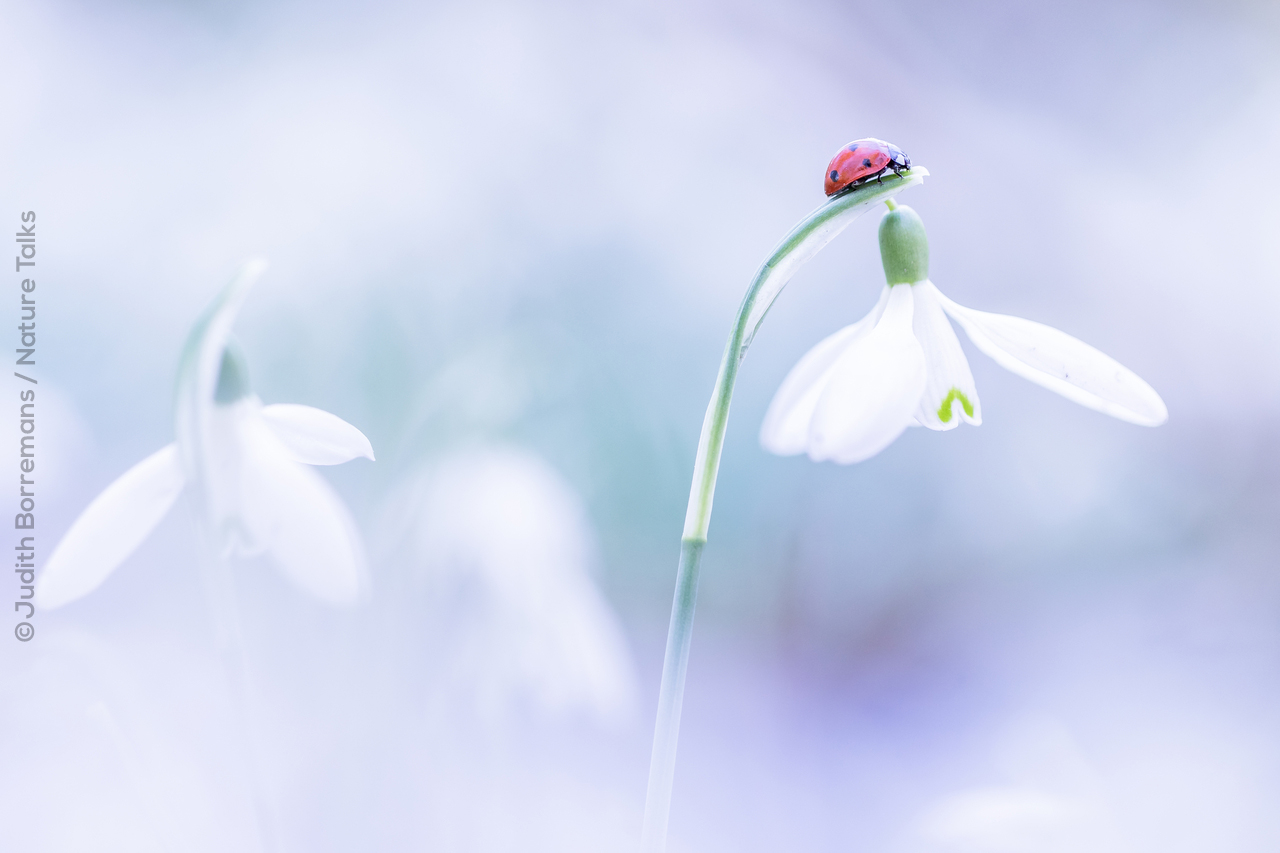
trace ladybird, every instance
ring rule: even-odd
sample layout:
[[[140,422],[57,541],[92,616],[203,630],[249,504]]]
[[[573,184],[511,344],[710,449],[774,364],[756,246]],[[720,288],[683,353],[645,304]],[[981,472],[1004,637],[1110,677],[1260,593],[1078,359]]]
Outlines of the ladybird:
[[[828,165],[824,189],[827,196],[833,196],[842,192],[859,182],[868,182],[873,178],[880,180],[884,172],[890,170],[899,175],[901,169],[910,169],[910,159],[897,147],[885,141],[873,138],[865,138],[849,143],[838,152]]]

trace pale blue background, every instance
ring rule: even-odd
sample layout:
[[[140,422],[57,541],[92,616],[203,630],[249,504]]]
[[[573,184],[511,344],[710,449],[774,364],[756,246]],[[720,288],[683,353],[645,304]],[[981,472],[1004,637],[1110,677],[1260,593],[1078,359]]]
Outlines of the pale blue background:
[[[809,345],[868,310],[881,283],[873,214],[857,222],[797,276],[778,301],[745,364],[729,431],[706,561],[672,828],[678,850],[919,849],[913,829],[939,796],[971,787],[1021,784],[997,756],[1033,720],[1068,732],[1134,851],[1275,850],[1280,783],[1280,586],[1277,582],[1280,263],[1280,15],[1266,2],[902,3],[458,4],[1,3],[0,225],[39,211],[39,375],[47,472],[40,503],[42,542],[50,544],[96,492],[171,436],[171,388],[178,351],[192,321],[243,258],[260,253],[273,262],[236,327],[263,400],[321,405],[364,429],[380,459],[328,471],[378,551],[376,519],[411,465],[462,442],[503,439],[540,451],[584,496],[600,542],[600,582],[628,629],[646,690],[636,725],[622,734],[514,735],[506,799],[474,804],[476,830],[441,839],[427,744],[410,695],[419,653],[376,608],[337,615],[301,599],[264,565],[246,594],[246,621],[276,740],[286,850],[549,849],[628,849],[639,821],[661,645],[698,426],[733,312],[757,264],[795,222],[820,203],[822,167],[843,142],[868,134],[892,140],[933,176],[903,196],[930,228],[933,281],[959,303],[1047,322],[1096,345],[1139,373],[1165,397],[1170,423],[1146,430],[1087,411],[1006,373],[968,346],[986,423],[941,434],[913,429],[875,460],[848,469],[765,455],[754,438],[772,390]],[[92,598],[38,618],[34,644],[2,640],[5,752],[48,772],[4,767],[0,825],[22,827],[30,850],[56,849],[41,822],[101,820],[100,849],[139,849],[123,827],[148,820],[107,805],[76,744],[82,704],[120,694],[189,808],[172,820],[192,849],[217,849],[211,827],[243,818],[201,767],[216,748],[216,679],[185,519],[171,520]],[[560,812],[525,803],[554,777]]]

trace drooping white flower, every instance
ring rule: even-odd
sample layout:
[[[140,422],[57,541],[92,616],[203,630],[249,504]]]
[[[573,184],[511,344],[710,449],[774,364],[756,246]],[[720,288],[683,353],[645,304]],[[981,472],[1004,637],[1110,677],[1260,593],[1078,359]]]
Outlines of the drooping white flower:
[[[956,321],[979,349],[1008,370],[1085,406],[1138,425],[1157,426],[1167,420],[1167,409],[1158,394],[1138,376],[1098,350],[1058,330],[1028,320],[966,308],[945,297],[928,278],[928,250],[919,216],[903,205],[887,214],[880,228],[880,243],[888,282],[870,314],[833,334],[812,348],[786,377],[769,407],[760,434],[762,446],[782,456],[807,452],[812,459],[851,463],[868,459],[892,443],[910,424],[948,431],[963,422],[981,424],[981,405],[967,360],[947,316]]]
[[[449,647],[441,653],[452,673],[445,678],[451,689],[469,698],[481,716],[495,722],[523,702],[549,717],[584,716],[608,728],[627,721],[633,714],[637,691],[634,667],[619,623],[590,574],[595,548],[585,509],[571,486],[540,456],[515,447],[489,446],[455,451],[428,468],[415,495],[407,500],[413,558],[420,577],[432,594],[436,621]]]
[[[139,546],[186,490],[215,546],[225,555],[269,554],[289,579],[326,602],[338,604],[355,601],[364,585],[365,565],[362,545],[352,518],[332,488],[308,466],[338,464],[358,457],[375,458],[370,443],[359,430],[334,415],[312,407],[290,404],[265,406],[250,392],[243,358],[230,341],[230,328],[253,283],[266,267],[262,261],[248,263],[214,301],[189,336],[179,368],[175,414],[177,441],[152,454],[109,485],[79,516],[51,554],[37,582],[36,601],[44,609],[60,606],[92,591]]]

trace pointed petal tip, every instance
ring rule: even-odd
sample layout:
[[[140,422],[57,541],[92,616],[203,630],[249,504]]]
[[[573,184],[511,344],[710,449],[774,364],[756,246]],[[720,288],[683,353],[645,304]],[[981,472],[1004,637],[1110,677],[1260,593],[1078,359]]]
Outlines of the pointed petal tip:
[[[276,436],[291,453],[295,461],[311,465],[330,465],[341,464],[356,458],[365,458],[376,462],[371,442],[359,429],[327,411],[299,404],[273,404],[262,408],[262,415]]]
[[[1160,426],[1166,423],[1169,418],[1169,414],[1167,406],[1158,393],[1148,384],[1147,389],[1150,393],[1150,400],[1153,410],[1148,422],[1141,425],[1155,427]]]
[[[357,430],[362,441],[358,451],[354,454],[353,458],[364,458],[372,462],[376,462],[375,454],[369,439]]]
[[[1156,394],[1152,402],[1152,411],[1148,414],[1133,413],[1129,418],[1120,414],[1108,411],[1107,413],[1139,426],[1150,427],[1158,427],[1167,423],[1169,417],[1167,408],[1161,399]]]

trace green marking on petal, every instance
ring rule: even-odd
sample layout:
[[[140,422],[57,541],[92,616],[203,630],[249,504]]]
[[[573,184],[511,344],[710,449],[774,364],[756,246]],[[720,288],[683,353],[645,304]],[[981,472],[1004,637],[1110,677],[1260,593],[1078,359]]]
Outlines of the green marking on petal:
[[[937,412],[939,419],[944,423],[950,422],[952,415],[952,404],[954,400],[959,400],[964,410],[965,414],[969,417],[973,417],[974,409],[972,404],[965,395],[958,388],[952,387]]]

